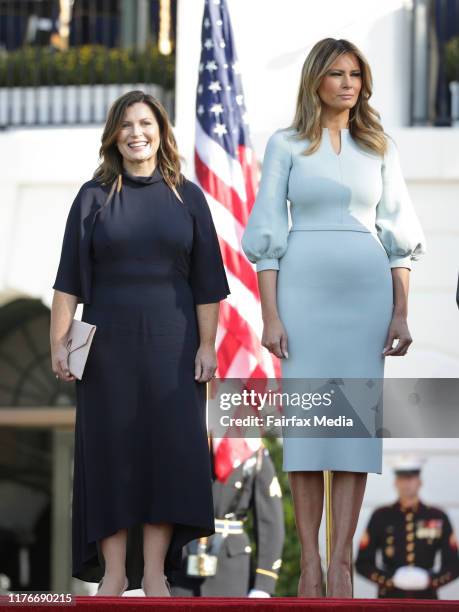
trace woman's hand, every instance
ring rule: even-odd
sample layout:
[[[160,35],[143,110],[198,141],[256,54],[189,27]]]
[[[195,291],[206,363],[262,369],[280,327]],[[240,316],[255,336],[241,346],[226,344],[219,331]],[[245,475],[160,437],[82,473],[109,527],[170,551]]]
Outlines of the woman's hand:
[[[405,356],[412,341],[412,338],[409,331],[406,317],[402,315],[393,315],[389,328],[387,337],[383,351],[383,356]],[[393,342],[395,339],[399,339],[398,343],[393,349],[392,346]]]
[[[68,382],[76,381],[76,377],[71,374],[68,367],[68,350],[66,344],[68,334],[77,305],[77,296],[56,290],[55,289],[51,308],[50,327],[50,343],[52,370],[56,377]]]
[[[209,382],[213,377],[217,368],[217,358],[214,344],[211,345],[201,344],[197,352],[195,360],[195,380],[198,382]]]
[[[70,373],[68,366],[68,351],[65,345],[61,344],[58,344],[51,348],[51,352],[52,370],[56,375],[56,377],[67,382],[71,382],[76,380],[76,377]]]
[[[262,341],[262,345],[279,358],[288,358],[287,343],[287,334],[280,318],[276,317],[271,319],[265,320],[263,330]]]

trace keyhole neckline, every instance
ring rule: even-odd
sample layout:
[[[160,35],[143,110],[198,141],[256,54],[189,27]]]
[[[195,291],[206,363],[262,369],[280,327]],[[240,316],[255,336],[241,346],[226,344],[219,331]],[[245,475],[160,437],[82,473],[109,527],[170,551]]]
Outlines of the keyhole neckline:
[[[346,139],[344,138],[343,137],[343,133],[347,135],[349,131],[349,128],[341,128],[339,129],[340,135],[340,151],[337,153],[334,148],[331,139],[330,131],[328,127],[323,127],[321,131],[325,131],[329,134],[326,138],[327,142],[328,140],[328,145],[331,151],[336,157],[340,157],[343,151],[344,144]]]

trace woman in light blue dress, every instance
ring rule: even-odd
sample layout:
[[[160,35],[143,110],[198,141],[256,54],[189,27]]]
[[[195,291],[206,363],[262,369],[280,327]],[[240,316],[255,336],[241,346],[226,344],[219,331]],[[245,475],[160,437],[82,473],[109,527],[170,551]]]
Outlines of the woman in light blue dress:
[[[260,186],[242,241],[243,251],[257,267],[264,326],[262,344],[282,360],[282,378],[313,379],[330,378],[383,379],[385,356],[404,356],[412,341],[407,324],[407,302],[411,264],[425,252],[425,238],[408,193],[401,169],[397,146],[383,130],[377,112],[368,103],[372,90],[371,69],[361,52],[351,42],[329,38],[318,42],[309,53],[303,68],[295,118],[291,126],[272,133],[266,148]],[[334,597],[352,597],[350,562],[353,538],[369,472],[382,473],[382,439],[373,437],[322,438],[283,437],[283,469],[289,473],[301,552],[301,574],[297,595],[310,597],[321,596],[322,572],[318,546],[318,533],[323,510],[323,470],[333,470],[332,499],[333,528],[331,558],[327,573],[327,594]],[[290,203],[291,225],[289,229],[287,199]]]

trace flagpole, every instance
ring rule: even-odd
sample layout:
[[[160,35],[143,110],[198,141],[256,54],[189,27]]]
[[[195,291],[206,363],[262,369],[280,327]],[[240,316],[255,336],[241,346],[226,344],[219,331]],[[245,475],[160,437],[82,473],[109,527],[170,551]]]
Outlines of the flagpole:
[[[209,388],[209,384],[207,381],[206,386],[206,404],[205,402],[206,410],[206,423],[207,435],[209,451],[210,452],[211,447],[211,443],[209,427],[208,422],[208,406]]]
[[[332,526],[331,492],[331,488],[332,472],[327,469],[324,473],[325,502],[326,524],[326,558],[327,572],[329,567],[331,558],[331,548]]]

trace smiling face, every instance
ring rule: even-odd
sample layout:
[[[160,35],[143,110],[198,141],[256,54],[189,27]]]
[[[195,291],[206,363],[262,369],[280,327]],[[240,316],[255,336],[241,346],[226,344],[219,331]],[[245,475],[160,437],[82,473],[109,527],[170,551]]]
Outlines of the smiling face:
[[[357,57],[352,53],[344,53],[338,57],[326,73],[322,79],[318,92],[323,104],[335,112],[343,112],[352,108],[356,103],[362,87],[362,77],[359,63]]]
[[[128,171],[136,168],[150,166],[153,168],[156,164],[156,156],[160,142],[160,131],[158,123],[154,114],[149,105],[142,102],[138,102],[133,104],[126,109],[117,138],[117,146],[123,158],[123,163]]]

